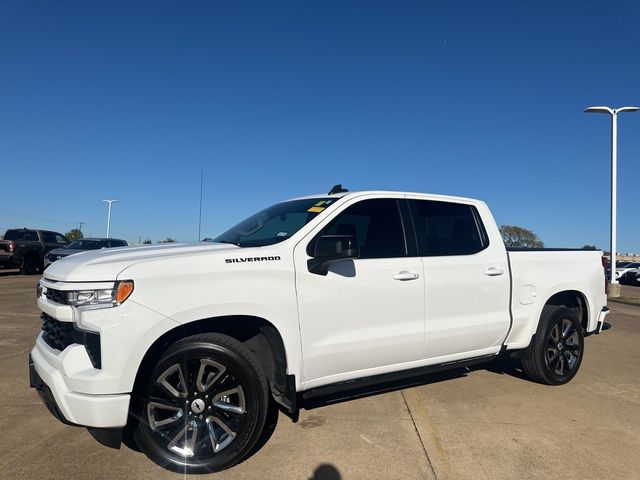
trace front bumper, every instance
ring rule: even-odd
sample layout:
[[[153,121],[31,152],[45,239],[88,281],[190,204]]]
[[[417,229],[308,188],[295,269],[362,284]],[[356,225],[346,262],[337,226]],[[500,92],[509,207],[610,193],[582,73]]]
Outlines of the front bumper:
[[[39,334],[30,356],[32,385],[37,388],[54,415],[66,423],[96,428],[119,428],[126,425],[128,416],[130,399],[138,369],[146,353],[155,340],[176,326],[176,322],[131,300],[117,307],[100,309],[78,308],[65,304],[64,296],[40,294],[37,303],[45,323],[43,331]],[[87,284],[56,282],[42,278],[41,283],[49,290],[58,290],[107,288],[111,284],[93,283]]]
[[[46,361],[36,345],[29,357],[29,368],[30,386],[38,391],[41,398],[49,410],[57,419],[66,424],[100,428],[125,427],[127,420],[130,398],[130,394],[104,395],[95,395],[78,393],[69,390],[60,371]]]

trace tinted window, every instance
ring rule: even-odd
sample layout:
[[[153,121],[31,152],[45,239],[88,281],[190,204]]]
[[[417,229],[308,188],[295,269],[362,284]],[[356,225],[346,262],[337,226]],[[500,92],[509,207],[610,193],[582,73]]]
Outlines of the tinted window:
[[[24,232],[21,230],[8,230],[4,236],[4,240],[9,240],[16,241],[23,240],[24,236]]]
[[[485,233],[476,210],[474,206],[447,202],[410,200],[412,216],[415,224],[417,238],[421,256],[466,255],[476,253],[484,249],[488,244]]]
[[[98,240],[90,240],[80,239],[72,242],[65,247],[69,249],[88,250],[94,250],[99,249],[103,247],[103,243]]]
[[[57,243],[54,234],[51,232],[42,231],[41,233],[43,241],[43,242],[48,243]]]
[[[406,244],[398,205],[396,200],[390,199],[375,199],[362,201],[348,208],[332,221],[319,235],[353,235],[357,237],[360,250],[360,258],[364,259],[371,258],[378,258],[399,257],[407,255]]]
[[[68,243],[68,240],[62,235],[58,233],[55,233],[55,242],[58,243]]]
[[[24,234],[24,240],[29,241],[39,241],[39,240],[37,232],[33,231],[25,231]]]

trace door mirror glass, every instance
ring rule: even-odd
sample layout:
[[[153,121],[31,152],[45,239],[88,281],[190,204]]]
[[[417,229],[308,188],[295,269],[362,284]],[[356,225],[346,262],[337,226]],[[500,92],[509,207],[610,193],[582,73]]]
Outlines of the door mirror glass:
[[[336,261],[351,258],[358,258],[360,254],[357,237],[350,235],[326,235],[318,237],[315,243],[313,254],[313,258],[308,261],[308,268],[311,273],[315,273],[321,275],[327,275],[330,264]]]
[[[355,236],[349,235],[326,235],[318,238],[315,245],[313,257],[318,258],[325,258],[329,257],[338,258],[354,258],[359,256],[359,251],[357,239]]]

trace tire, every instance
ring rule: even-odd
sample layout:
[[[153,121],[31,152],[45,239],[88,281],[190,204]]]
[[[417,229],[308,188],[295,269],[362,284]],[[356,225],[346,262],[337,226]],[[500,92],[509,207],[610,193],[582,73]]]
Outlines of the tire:
[[[239,463],[249,454],[261,435],[270,405],[269,385],[263,370],[254,357],[242,344],[230,337],[219,334],[202,334],[185,338],[172,345],[158,361],[135,403],[139,410],[132,413],[138,420],[134,433],[135,442],[148,457],[163,468],[182,473],[206,473],[220,471]]]
[[[574,378],[578,371],[582,361],[584,350],[584,339],[583,328],[575,310],[560,306],[547,306],[543,310],[536,334],[522,361],[523,370],[528,377],[535,381],[550,385],[559,385],[566,384]]]
[[[35,254],[31,253],[24,256],[22,264],[20,270],[22,274],[28,275],[32,275],[37,273],[40,264],[39,259]]]

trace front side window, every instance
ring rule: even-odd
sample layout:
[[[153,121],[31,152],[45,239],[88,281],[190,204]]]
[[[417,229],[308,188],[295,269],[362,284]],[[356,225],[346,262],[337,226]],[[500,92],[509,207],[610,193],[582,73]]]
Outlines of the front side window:
[[[234,244],[241,247],[258,247],[276,244],[289,238],[318,215],[335,202],[336,198],[312,198],[285,202],[274,205],[248,218],[215,238],[213,242]]]
[[[55,233],[55,239],[56,243],[68,243],[68,240],[62,235],[58,233]]]
[[[420,200],[410,200],[411,211],[416,231],[420,256],[440,256],[467,255],[479,252],[488,246],[488,240],[475,206],[448,202]]]
[[[378,258],[390,258],[407,256],[407,251],[405,238],[397,200],[392,199],[373,199],[359,202],[349,207],[342,212],[324,228],[316,238],[323,235],[352,235],[357,237],[361,259]],[[308,253],[312,255],[315,241],[311,241]]]

